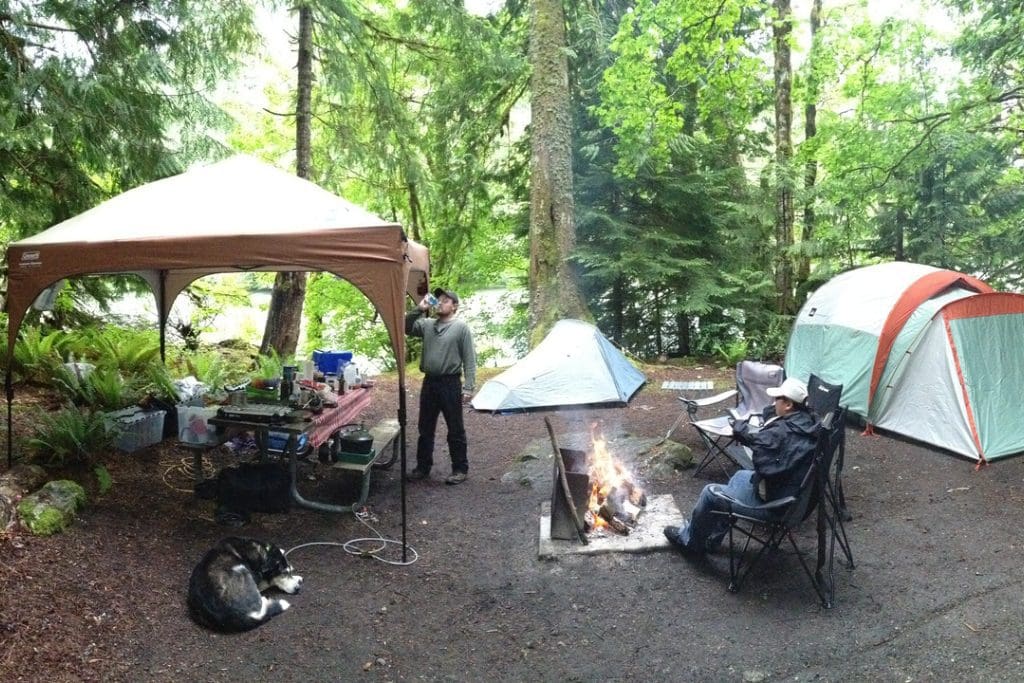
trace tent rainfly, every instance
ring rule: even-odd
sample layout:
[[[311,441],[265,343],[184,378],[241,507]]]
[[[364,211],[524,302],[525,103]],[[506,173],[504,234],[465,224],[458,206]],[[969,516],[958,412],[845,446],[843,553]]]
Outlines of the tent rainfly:
[[[402,465],[406,465],[405,436],[404,311],[406,293],[418,298],[427,292],[428,257],[426,248],[406,239],[400,225],[381,219],[310,182],[248,157],[240,156],[137,187],[33,236],[8,245],[8,370],[6,381],[8,404],[8,451],[10,459],[10,403],[14,396],[9,366],[19,329],[30,304],[48,288],[66,277],[96,274],[137,274],[149,284],[156,297],[163,354],[165,325],[173,300],[194,280],[213,273],[260,271],[327,271],[347,280],[362,292],[375,307],[387,329],[398,366]]]
[[[1018,341],[1024,337],[1024,295],[996,293],[984,281],[959,273],[918,264],[895,262],[855,269],[833,278],[810,297],[797,316],[784,360],[787,375],[806,379],[812,372],[828,382],[844,384],[843,404],[870,424],[963,455],[980,463],[1024,451],[1024,422],[1017,418],[1020,391],[1024,384],[1024,355]]]
[[[557,322],[542,342],[520,361],[483,385],[472,401],[473,408],[483,411],[508,411],[560,406],[570,406],[611,403],[624,404],[647,380],[628,360],[595,326],[578,320],[567,319]]]

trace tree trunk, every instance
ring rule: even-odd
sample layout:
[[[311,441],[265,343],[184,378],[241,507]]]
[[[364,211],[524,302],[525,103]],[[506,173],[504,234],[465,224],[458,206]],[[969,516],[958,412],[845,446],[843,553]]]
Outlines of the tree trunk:
[[[582,299],[573,269],[568,261],[575,247],[575,231],[572,168],[571,127],[565,18],[562,0],[532,0],[531,12],[529,60],[532,66],[531,87],[531,156],[529,309],[532,347],[540,341],[557,320],[567,317],[586,319],[591,317]]]
[[[808,68],[808,83],[805,104],[805,137],[804,144],[807,149],[814,149],[807,144],[816,136],[816,104],[819,94],[819,84],[815,69],[819,48],[819,32],[821,21],[822,0],[813,0],[810,17],[811,47]],[[814,188],[816,183],[817,167],[816,156],[812,151],[806,159],[804,173],[804,187],[806,199],[804,203],[801,242],[806,243],[813,239],[816,226]],[[797,270],[797,288],[807,281],[810,275],[810,258],[805,254],[800,257]]]
[[[625,331],[624,312],[624,308],[626,304],[626,284],[622,277],[616,277],[613,284],[609,305],[612,316],[612,327],[611,334],[614,339],[623,340]]]
[[[901,206],[897,206],[895,217],[894,242],[893,257],[895,261],[902,261],[906,260],[904,245],[905,237],[905,227],[908,222],[909,218],[907,210]]]
[[[692,355],[691,333],[691,317],[685,313],[680,312],[676,314],[676,323],[677,335],[676,352],[684,356],[688,356]]]
[[[261,354],[268,355],[272,348],[281,358],[293,356],[296,352],[301,324],[306,285],[306,272],[279,272],[276,276],[270,303],[265,331],[260,350]],[[299,177],[306,179],[311,178],[311,122],[312,68],[312,11],[308,5],[301,5],[299,9],[299,26],[297,76],[296,139],[296,170]]]
[[[773,26],[774,51],[776,180],[776,212],[775,221],[776,243],[776,264],[775,279],[777,294],[777,312],[781,314],[793,313],[793,285],[791,249],[793,242],[794,208],[790,167],[792,156],[791,128],[792,124],[791,81],[791,59],[789,42],[792,30],[791,8],[789,0],[774,0],[775,18]]]

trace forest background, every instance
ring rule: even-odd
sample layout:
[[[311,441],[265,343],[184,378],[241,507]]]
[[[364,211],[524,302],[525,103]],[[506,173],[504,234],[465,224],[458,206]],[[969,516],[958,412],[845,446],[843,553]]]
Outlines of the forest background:
[[[793,315],[809,291],[844,269],[879,261],[908,260],[972,273],[1000,289],[1020,290],[1024,249],[1024,186],[1022,182],[1024,9],[1012,2],[924,1],[882,11],[884,3],[823,0],[604,0],[462,3],[447,0],[313,1],[288,4],[247,0],[120,2],[112,0],[4,0],[0,6],[0,238],[5,243],[31,235],[132,187],[241,151],[287,169],[296,167],[296,124],[306,120],[310,180],[405,227],[407,235],[431,248],[432,281],[465,294],[494,287],[511,291],[489,331],[526,349],[534,332],[561,315],[591,316],[604,333],[640,358],[717,354],[725,360],[782,355]],[[360,293],[331,275],[312,274],[304,291],[305,349],[346,347],[386,360],[387,340]],[[129,278],[81,278],[63,288],[52,311],[33,314],[37,346],[52,331],[103,321],[105,303],[140,285]],[[215,310],[271,283],[273,274],[255,274],[236,281],[201,281],[188,290],[192,313],[172,321],[183,345],[193,345]],[[554,189],[568,194],[568,219],[538,227],[538,148],[564,138],[571,171]],[[294,50],[304,12],[311,75],[304,112],[302,84],[281,54]],[[567,309],[542,293],[545,280],[564,296],[576,287],[581,305]],[[542,115],[563,106],[567,116],[550,124]],[[564,77],[543,55],[564,59]]]

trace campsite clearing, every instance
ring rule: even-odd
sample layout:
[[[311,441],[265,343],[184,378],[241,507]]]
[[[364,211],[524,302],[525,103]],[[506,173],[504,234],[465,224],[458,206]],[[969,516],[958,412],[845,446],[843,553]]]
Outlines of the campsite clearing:
[[[735,595],[727,592],[727,557],[721,553],[696,563],[670,551],[537,560],[538,514],[551,486],[501,482],[527,444],[547,437],[541,413],[499,415],[467,413],[471,464],[470,479],[458,488],[443,485],[444,466],[430,482],[409,484],[409,541],[420,558],[406,569],[347,554],[339,547],[304,547],[290,557],[306,581],[291,610],[255,631],[235,636],[212,635],[191,623],[183,605],[191,566],[213,541],[231,534],[253,535],[291,547],[311,541],[343,541],[370,534],[356,519],[301,510],[282,515],[260,515],[240,530],[215,525],[210,504],[176,488],[173,470],[183,454],[169,444],[109,459],[116,484],[110,493],[94,500],[69,532],[52,538],[9,537],[0,549],[0,673],[4,681],[359,680],[367,681],[812,680],[1016,680],[1023,665],[1019,568],[1024,555],[1016,513],[1024,502],[1024,458],[1010,458],[975,471],[973,462],[882,436],[869,438],[849,429],[845,486],[854,518],[848,526],[858,567],[851,573],[838,569],[836,608],[821,611],[793,557],[783,553]],[[550,414],[560,434],[599,418],[606,429],[659,438],[679,413],[675,392],[660,390],[661,382],[715,379],[717,390],[730,384],[732,371],[647,367],[648,382],[626,407]],[[386,470],[373,478],[371,524],[389,536],[400,529],[398,473]],[[705,481],[684,472],[646,482],[649,492],[672,494],[679,508],[687,512]],[[368,421],[393,412],[394,384],[377,391]],[[412,379],[409,400],[415,425],[418,382]],[[672,438],[697,445],[685,425]]]

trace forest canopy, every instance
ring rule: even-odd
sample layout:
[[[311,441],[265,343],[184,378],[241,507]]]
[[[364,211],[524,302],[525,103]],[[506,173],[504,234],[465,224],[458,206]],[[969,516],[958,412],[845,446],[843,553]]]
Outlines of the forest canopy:
[[[957,0],[898,3],[821,0],[583,0],[564,4],[574,216],[569,261],[587,309],[604,332],[638,356],[705,354],[773,356],[783,351],[792,316],[809,291],[845,268],[888,260],[907,260],[967,272],[1001,289],[1020,291],[1024,248],[1024,77],[1024,8],[1018,2]],[[107,0],[7,1],[0,4],[0,121],[0,236],[5,242],[31,235],[131,187],[234,153],[247,152],[284,168],[294,164],[295,131],[294,8],[238,0],[126,3]],[[489,3],[490,12],[445,0],[307,1],[312,17],[311,180],[405,226],[409,236],[430,246],[434,280],[466,294],[491,287],[525,291],[530,276],[531,96],[531,2]],[[333,300],[351,298],[332,280],[313,276],[306,295],[306,314],[316,341],[337,338],[325,321]],[[525,340],[526,317],[518,314],[498,333]],[[91,293],[110,297],[110,284]]]

